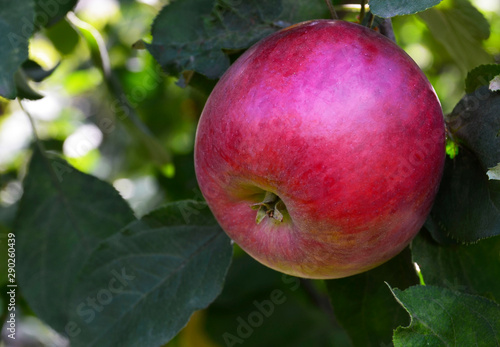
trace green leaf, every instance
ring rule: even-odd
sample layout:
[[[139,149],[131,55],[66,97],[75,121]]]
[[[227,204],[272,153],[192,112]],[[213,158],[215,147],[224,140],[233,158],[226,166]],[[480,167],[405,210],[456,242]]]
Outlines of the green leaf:
[[[433,240],[427,232],[423,229],[412,242],[411,247],[413,259],[419,266],[426,284],[443,286],[453,290],[484,296],[500,303],[500,281],[498,281],[498,270],[500,266],[500,259],[497,254],[500,249],[500,236],[481,241],[472,245],[460,245],[456,244],[440,245]]]
[[[112,186],[91,176],[81,173],[60,159],[47,157],[36,148],[33,155],[24,184],[24,190],[14,228],[16,234],[17,250],[17,276],[25,298],[37,316],[60,332],[64,332],[67,319],[67,310],[70,297],[76,280],[76,276],[82,267],[84,262],[99,242],[118,231],[134,219],[134,215],[129,207]]]
[[[500,136],[498,136],[500,129],[500,93],[490,91],[487,85],[478,88],[474,93],[467,94],[456,106],[450,115],[446,116],[446,123],[454,139],[471,150],[477,157],[485,170],[495,167],[500,161]]]
[[[194,71],[213,79],[221,76],[229,66],[231,54],[247,48],[269,34],[294,23],[314,18],[321,18],[328,15],[328,10],[324,3],[301,0],[258,0],[249,2],[236,0],[177,0],[164,7],[155,20],[152,28],[153,42],[146,47],[168,74],[181,77],[180,85],[186,84],[182,73],[188,71]]]
[[[181,330],[195,311],[206,307],[220,294],[232,254],[232,248],[229,239],[217,224],[205,203],[190,201],[183,201],[170,204],[147,215],[140,220],[130,224],[118,234],[103,242],[90,257],[79,277],[77,288],[72,300],[71,319],[68,323],[71,329],[72,346],[159,346],[165,344]]]
[[[67,12],[71,11],[77,4],[78,0],[56,0],[52,1],[42,0],[35,0],[36,17],[36,21],[35,23],[37,28],[42,27],[48,27],[56,23],[65,16]]]
[[[464,74],[479,65],[484,64],[492,63],[493,59],[484,49],[482,45],[482,40],[488,39],[490,32],[489,23],[483,15],[467,0],[446,0],[436,7],[421,13],[419,15],[427,25],[431,33],[437,41],[441,43]]]
[[[428,221],[426,225],[435,239],[440,242],[447,236],[462,242],[475,242],[483,238],[500,235],[500,180],[488,180],[495,177],[494,170],[486,174],[488,170],[496,167],[500,161],[500,138],[498,134],[500,127],[500,94],[489,90],[485,84],[463,98],[446,118],[447,126],[454,140],[464,146],[453,160],[447,159],[443,179]]]
[[[465,90],[467,94],[473,93],[477,89],[482,86],[489,85],[490,81],[497,75],[500,74],[500,64],[487,64],[485,65],[481,65],[475,68],[468,73],[465,83]]]
[[[370,6],[370,10],[374,15],[385,18],[388,18],[400,15],[405,15],[417,13],[423,11],[432,7],[440,3],[443,0],[422,0],[418,1],[410,0],[370,0],[369,4]]]
[[[303,347],[316,346],[350,346],[348,338],[343,330],[332,321],[332,317],[327,313],[328,299],[324,293],[316,286],[319,282],[301,279],[280,273],[266,267],[244,254],[235,258],[228,274],[225,287],[221,294],[207,310],[204,331],[218,346],[240,346],[251,347],[272,346]],[[318,298],[324,296],[326,304]],[[311,295],[316,299],[311,301]]]
[[[0,96],[10,99],[15,99],[17,95],[14,76],[19,67],[28,57],[28,42],[33,32],[33,23],[35,14],[33,1],[22,1],[22,2],[6,0],[0,0],[0,34],[0,65]]]
[[[500,234],[500,180],[489,180],[477,159],[466,149],[462,149],[454,159],[446,159],[443,178],[426,226],[438,242],[446,242],[447,237],[465,243],[469,243]]]
[[[17,97],[21,99],[34,100],[38,100],[44,97],[43,95],[34,90],[30,85],[27,77],[25,71],[21,68],[15,73],[14,78],[17,93]]]
[[[379,346],[383,343],[390,344],[392,337],[393,329],[399,325],[408,324],[409,320],[403,309],[394,300],[385,282],[398,287],[405,288],[420,283],[411,260],[411,254],[407,248],[403,252],[388,262],[370,271],[346,278],[327,281],[327,285],[336,317],[349,334],[354,346]]]
[[[281,12],[281,0],[257,0],[253,1],[221,0],[177,0],[164,7],[153,23],[152,29],[153,41],[147,48],[167,73],[177,76],[184,70],[193,70],[211,78],[219,78],[230,65],[229,59],[222,50],[237,50],[246,48],[276,30],[273,22]]]
[[[37,62],[27,59],[22,65],[22,69],[26,75],[27,77],[36,82],[40,82],[51,75],[55,70],[59,64],[58,64],[53,68],[49,70],[46,70],[41,67]]]
[[[407,327],[400,327],[395,331],[393,340],[395,347],[440,346],[497,346],[500,339],[500,306],[492,301],[482,297],[466,294],[435,286],[415,286],[403,291],[396,288],[391,290],[395,297],[408,312],[411,316],[411,324]]]

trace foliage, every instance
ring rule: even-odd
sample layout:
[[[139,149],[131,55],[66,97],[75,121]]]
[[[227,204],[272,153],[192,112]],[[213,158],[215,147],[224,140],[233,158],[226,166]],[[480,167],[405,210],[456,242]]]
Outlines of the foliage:
[[[224,346],[302,346],[459,345],[498,345],[500,330],[500,288],[498,278],[500,238],[500,96],[498,86],[500,51],[500,7],[493,0],[490,8],[480,8],[468,0],[389,1],[370,0],[371,12],[360,11],[360,1],[333,1],[341,19],[383,26],[391,16],[397,43],[415,59],[436,89],[443,106],[448,133],[446,168],[436,200],[425,226],[409,247],[389,262],[365,273],[342,279],[324,281],[297,279],[263,267],[233,245],[214,220],[197,187],[192,155],[197,122],[205,101],[217,80],[242,52],[266,35],[301,21],[329,17],[329,10],[323,0],[239,0],[111,1],[23,0],[19,2],[0,0],[0,267],[2,319],[10,319],[9,285],[16,284],[16,326],[20,344],[92,346]],[[8,276],[8,239],[15,238],[16,277]]]
[[[433,286],[415,286],[402,291],[398,289],[392,289],[394,296],[408,311],[412,317],[412,323],[407,328],[399,327],[394,333],[394,343],[395,347],[404,346],[420,346],[424,345],[439,346],[444,346],[456,344],[465,345],[490,346],[497,344],[500,336],[500,317],[498,313],[500,305],[483,297],[470,295]]]

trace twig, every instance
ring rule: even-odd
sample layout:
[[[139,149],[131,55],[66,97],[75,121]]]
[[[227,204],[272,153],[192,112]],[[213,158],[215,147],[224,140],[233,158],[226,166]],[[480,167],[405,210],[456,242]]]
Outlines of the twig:
[[[31,115],[24,107],[21,100],[19,99],[18,98],[18,102],[22,111],[25,113],[29,120],[32,130],[35,142],[38,147],[42,153],[44,153],[44,149],[39,137],[38,134],[34,121]]]
[[[110,65],[109,55],[104,40],[99,31],[89,24],[79,19],[71,10],[67,15],[68,20],[82,35],[86,40],[94,54],[99,56],[98,66],[102,71],[106,85],[113,96],[117,101],[121,109],[124,113],[139,131],[147,147],[153,155],[154,158],[159,158],[158,162],[162,165],[169,162],[170,158],[165,149],[161,146],[155,146],[151,147],[151,144],[147,142],[147,138],[154,139],[154,135],[144,122],[143,123],[136,111],[127,98],[123,88],[118,78],[114,75]]]
[[[332,19],[338,19],[338,16],[335,9],[330,0],[325,0],[326,3],[329,9]]]
[[[85,37],[85,32],[89,34],[95,41],[99,55],[100,59],[100,67],[103,72],[105,78],[109,78],[111,74],[110,61],[109,57],[103,37],[100,34],[98,30],[88,23],[79,19],[72,11],[71,11],[67,13],[67,18],[72,25],[81,32]]]
[[[359,17],[359,22],[361,23],[363,20],[366,12],[365,11],[366,0],[361,0],[361,5]]]

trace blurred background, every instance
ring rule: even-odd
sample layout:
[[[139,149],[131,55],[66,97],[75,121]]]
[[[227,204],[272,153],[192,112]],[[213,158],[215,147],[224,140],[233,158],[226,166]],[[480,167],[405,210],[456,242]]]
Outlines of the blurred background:
[[[80,0],[74,11],[75,15],[35,34],[30,43],[30,58],[46,70],[57,67],[53,73],[41,82],[32,84],[33,89],[45,96],[38,101],[23,101],[23,107],[32,117],[39,137],[47,150],[59,153],[77,169],[111,183],[128,202],[138,217],[167,201],[201,198],[194,175],[193,156],[193,144],[198,118],[214,81],[203,80],[195,86],[180,87],[176,78],[165,75],[139,40],[151,41],[150,30],[152,22],[167,0]],[[437,18],[426,14],[396,17],[392,20],[397,43],[418,63],[433,85],[440,99],[445,113],[449,113],[464,94],[464,80],[468,71],[480,64],[500,62],[500,0],[470,0],[491,25],[489,37],[481,43],[476,39],[485,33],[470,32],[466,23],[475,18],[461,17],[462,13],[453,13],[453,1],[445,0],[439,6],[450,11],[449,18]],[[18,101],[10,101],[0,97],[0,234],[4,237],[11,229],[18,202],[22,195],[22,182],[33,144],[33,131],[29,120]],[[68,342],[33,317],[27,316],[19,333],[34,341],[32,345],[63,346]],[[107,59],[96,63],[96,49],[68,22],[85,27],[97,38],[108,57],[110,75],[104,75],[99,64],[107,64]],[[6,274],[6,244],[0,244],[0,274]],[[4,286],[8,276],[0,275],[0,287]],[[347,19],[356,20],[356,13],[347,15]]]

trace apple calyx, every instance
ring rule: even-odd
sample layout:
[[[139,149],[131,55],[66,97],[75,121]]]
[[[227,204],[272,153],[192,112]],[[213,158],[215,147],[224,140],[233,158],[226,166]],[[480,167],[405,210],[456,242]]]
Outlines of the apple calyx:
[[[283,222],[284,218],[283,212],[286,211],[286,207],[282,200],[275,194],[267,191],[262,202],[256,203],[251,205],[252,209],[257,209],[256,224],[261,223],[266,216],[275,220],[279,222]]]

